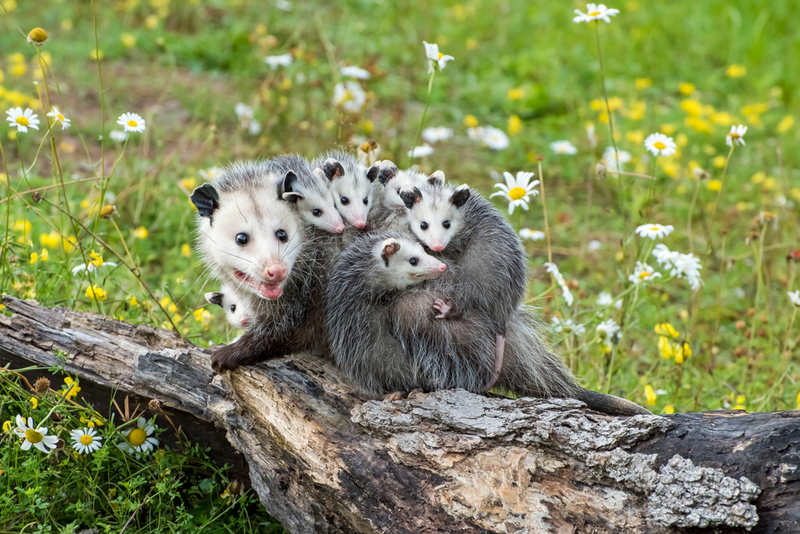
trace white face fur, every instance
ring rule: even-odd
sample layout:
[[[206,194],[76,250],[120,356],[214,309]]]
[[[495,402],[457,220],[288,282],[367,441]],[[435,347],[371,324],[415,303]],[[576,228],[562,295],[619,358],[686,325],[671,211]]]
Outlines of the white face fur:
[[[341,216],[336,208],[328,181],[321,172],[304,178],[307,180],[316,180],[318,183],[303,183],[299,180],[290,180],[291,183],[287,183],[288,175],[282,185],[283,189],[290,188],[290,192],[283,193],[283,198],[288,201],[294,203],[300,216],[305,222],[326,232],[337,233],[342,233],[346,229]]]
[[[465,185],[454,188],[443,186],[430,186],[415,189],[414,193],[404,194],[404,199],[408,208],[406,213],[407,219],[413,232],[422,243],[431,250],[436,252],[444,250],[453,238],[463,228],[463,216],[462,207],[469,196],[469,188]]]
[[[398,171],[396,175],[387,181],[384,185],[382,204],[388,210],[395,210],[401,208],[405,208],[404,202],[400,195],[404,192],[412,192],[414,187],[422,187],[428,178],[424,174],[411,171]]]
[[[208,302],[222,307],[225,313],[226,318],[231,325],[237,328],[246,328],[254,317],[254,308],[252,304],[250,296],[243,296],[236,293],[232,286],[227,284],[222,287],[220,292],[214,292],[206,293],[205,297]]]
[[[373,179],[378,175],[376,166],[371,180],[367,177],[368,169],[360,164],[351,167],[353,172],[344,172],[344,168],[339,164],[340,171],[331,173],[330,168],[335,160],[330,159],[325,162],[326,169],[322,172],[329,178],[329,186],[336,208],[346,222],[357,228],[362,228],[366,227],[368,216],[375,203],[377,185]]]
[[[299,217],[289,202],[277,199],[276,180],[272,177],[249,187],[218,193],[218,206],[211,212],[199,210],[202,218],[200,225],[200,245],[207,262],[212,268],[216,276],[234,287],[239,292],[247,292],[265,299],[277,299],[282,294],[284,285],[301,251],[305,238]]]
[[[392,287],[402,289],[420,283],[425,280],[437,278],[447,270],[446,264],[427,254],[419,244],[411,240],[390,238],[376,244],[373,251],[376,262],[385,275],[383,279]]]

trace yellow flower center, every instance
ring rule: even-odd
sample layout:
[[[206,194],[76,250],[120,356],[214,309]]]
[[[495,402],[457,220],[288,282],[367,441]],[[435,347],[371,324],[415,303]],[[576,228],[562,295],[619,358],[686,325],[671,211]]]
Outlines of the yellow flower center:
[[[521,187],[515,187],[510,190],[508,194],[509,198],[513,200],[517,200],[521,199],[526,196],[527,193],[525,189]]]
[[[589,16],[591,17],[600,15],[602,13],[599,11],[596,11],[588,13],[588,17]]]
[[[136,428],[130,432],[130,433],[128,438],[132,446],[137,447],[143,444],[146,440],[147,436],[145,431],[140,428]]]
[[[65,119],[63,115],[61,114],[57,114],[57,116],[58,120],[63,122]]]
[[[439,59],[441,59],[442,58],[444,54],[440,52],[438,58]]]
[[[80,437],[80,440],[81,444],[85,445],[89,445],[93,443],[93,437],[87,434],[85,434]]]
[[[129,120],[127,123],[128,126],[133,127],[137,127],[138,125],[138,123],[134,120]]]
[[[652,275],[651,274],[645,271],[644,271],[640,273],[639,277],[642,281]]]
[[[26,440],[33,444],[40,443],[44,438],[43,434],[33,429],[27,429],[25,432],[25,436]]]
[[[651,226],[650,229],[652,231],[659,231],[660,229],[659,227],[655,226]]]
[[[26,117],[22,116],[20,116],[16,118],[16,122],[21,125],[23,126],[27,126],[29,125],[29,121]]]
[[[738,133],[734,132],[733,133],[729,133],[728,136],[732,138],[739,138],[741,137]]]
[[[659,141],[656,141],[653,146],[658,149],[660,150],[664,150],[666,147],[666,146],[663,142]]]

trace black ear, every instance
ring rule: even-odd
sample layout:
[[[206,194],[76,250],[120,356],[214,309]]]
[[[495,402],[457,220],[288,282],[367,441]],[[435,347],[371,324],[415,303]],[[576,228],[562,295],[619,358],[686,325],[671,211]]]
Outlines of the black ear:
[[[445,182],[445,176],[442,170],[438,170],[429,176],[427,181],[430,185],[437,186],[443,186]]]
[[[388,239],[383,242],[383,248],[381,256],[385,263],[387,268],[389,264],[389,258],[397,252],[400,248],[400,243],[393,239]]]
[[[327,179],[332,180],[337,177],[344,176],[345,172],[343,167],[340,162],[332,158],[328,158],[323,164],[322,169]]]
[[[366,171],[366,176],[370,182],[374,182],[375,178],[379,176],[380,168],[380,162],[376,162]]]
[[[220,292],[207,292],[204,296],[207,301],[211,304],[217,305],[221,307],[223,306],[223,298],[224,294]]]
[[[470,190],[468,184],[463,184],[456,189],[451,197],[450,202],[458,208],[462,207],[466,203],[470,196]]]
[[[219,195],[215,188],[211,185],[206,183],[196,188],[190,197],[191,200],[197,209],[200,216],[210,218],[215,210],[219,207]]]
[[[379,180],[382,185],[384,185],[396,176],[398,172],[398,168],[392,161],[388,160],[383,160],[380,164]]]
[[[408,209],[412,209],[414,205],[420,202],[422,198],[422,194],[420,190],[416,187],[414,187],[413,191],[404,191],[399,194],[401,198]]]
[[[298,193],[295,189],[296,182],[298,178],[296,174],[293,170],[289,170],[281,180],[277,183],[277,195],[279,200],[286,200],[292,203],[296,203],[298,199],[304,198],[302,194]]]

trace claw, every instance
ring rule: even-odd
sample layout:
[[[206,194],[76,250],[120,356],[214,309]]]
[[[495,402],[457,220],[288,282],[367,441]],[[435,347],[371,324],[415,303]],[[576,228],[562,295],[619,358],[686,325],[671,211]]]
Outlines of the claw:
[[[444,319],[448,318],[448,314],[452,308],[450,304],[441,299],[437,299],[434,301],[433,308],[439,313],[434,317],[437,319]]]
[[[402,392],[398,391],[386,395],[383,399],[385,401],[394,402],[392,401],[402,400],[407,397],[407,393],[406,392]]]

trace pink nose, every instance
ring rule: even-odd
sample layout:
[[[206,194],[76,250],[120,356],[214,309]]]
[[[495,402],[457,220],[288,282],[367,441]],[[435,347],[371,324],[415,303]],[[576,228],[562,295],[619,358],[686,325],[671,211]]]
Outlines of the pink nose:
[[[334,229],[334,233],[342,233],[345,229],[345,225],[341,222],[336,225]]]
[[[270,265],[265,271],[265,280],[272,282],[279,282],[283,281],[287,277],[288,272],[285,266],[279,265]]]
[[[443,263],[439,265],[439,270],[443,272],[446,271],[447,267],[447,265]]]
[[[243,326],[243,327],[248,325],[250,321],[249,322],[249,318],[245,317],[240,320],[240,325]]]
[[[440,244],[435,244],[437,245],[434,245],[430,248],[434,251],[440,251],[444,249],[444,246]]]
[[[358,228],[363,228],[367,225],[366,224],[365,220],[361,219],[354,221],[354,226]]]

